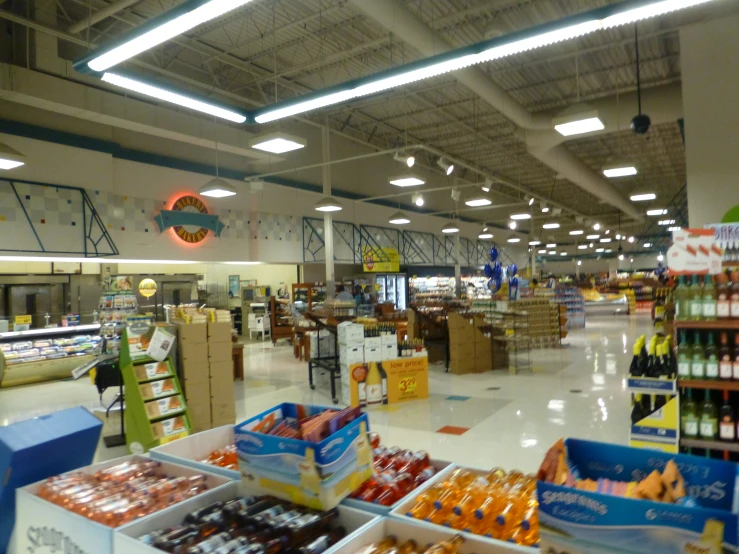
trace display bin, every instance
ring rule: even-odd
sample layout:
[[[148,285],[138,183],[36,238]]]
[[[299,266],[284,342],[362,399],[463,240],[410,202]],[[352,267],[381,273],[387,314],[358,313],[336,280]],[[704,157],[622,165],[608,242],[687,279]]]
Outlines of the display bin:
[[[685,481],[686,490],[702,507],[691,508],[674,504],[590,492],[544,482],[537,483],[542,551],[575,554],[633,553],[638,554],[668,554],[737,552],[738,515],[734,513],[737,508],[737,464],[714,459],[572,439],[567,439],[565,443],[571,468],[578,471],[581,478],[605,478],[616,481],[640,480],[655,470],[662,470],[670,460],[675,460]]]
[[[209,505],[217,501],[226,501],[236,498],[249,495],[242,484],[237,482],[232,482],[226,485],[203,494],[171,507],[145,519],[136,521],[121,529],[114,534],[114,554],[162,554],[163,551],[139,541],[139,537],[156,530],[181,524],[185,515],[195,510]],[[344,527],[347,533],[346,537],[324,552],[324,554],[330,554],[340,548],[354,537],[363,534],[364,530],[381,518],[376,515],[343,506],[339,506],[338,524]]]
[[[234,444],[234,425],[226,425],[192,435],[152,449],[149,453],[151,458],[169,462],[220,475],[231,480],[238,480],[241,472],[198,461],[208,457],[211,452]]]
[[[324,510],[332,508],[371,476],[373,471],[373,457],[367,434],[369,427],[368,416],[364,414],[327,438],[318,443],[263,434],[256,431],[266,421],[287,419],[292,421],[317,414],[330,408],[283,403],[236,426],[234,431],[242,479],[252,494],[270,494],[311,508]]]
[[[114,535],[132,525],[157,516],[161,512],[156,512],[131,523],[115,528],[103,525],[47,501],[36,495],[44,480],[16,490],[16,505],[15,553],[33,553],[45,548],[52,552],[62,551],[66,553],[111,554],[113,550]],[[213,493],[231,481],[221,476],[166,462],[161,462],[161,469],[168,476],[191,476],[201,474],[206,475],[206,484]],[[148,460],[148,457],[133,455],[85,467],[78,470],[88,474],[119,464],[128,460]],[[174,504],[164,510],[173,509],[180,505]]]
[[[540,552],[538,548],[517,545],[500,540],[463,531],[452,530],[447,527],[422,520],[419,520],[407,515],[411,508],[415,505],[417,496],[426,490],[449,478],[455,469],[465,469],[477,475],[486,476],[490,471],[454,464],[450,464],[406,497],[389,512],[389,517],[412,522],[416,525],[430,531],[437,531],[462,534],[467,539],[488,544],[490,548],[511,548],[515,550],[489,550],[493,552],[515,552],[536,553]]]
[[[380,541],[389,535],[394,535],[400,544],[410,539],[415,540],[421,550],[425,550],[426,545],[451,539],[458,531],[441,526],[431,526],[410,518],[401,519],[391,518],[378,518],[344,539],[331,550],[331,554],[354,554],[362,548]],[[466,540],[456,549],[457,554],[505,554],[538,553],[539,549],[519,546],[511,543],[500,541],[492,541],[481,536],[462,533]]]
[[[388,506],[367,502],[352,498],[345,498],[341,503],[341,505],[381,515],[387,515],[390,511],[404,503],[414,495],[416,495],[418,490],[422,488],[422,486],[415,489],[392,505]],[[451,462],[431,459],[430,462],[432,467],[436,469],[437,473],[451,465]]]

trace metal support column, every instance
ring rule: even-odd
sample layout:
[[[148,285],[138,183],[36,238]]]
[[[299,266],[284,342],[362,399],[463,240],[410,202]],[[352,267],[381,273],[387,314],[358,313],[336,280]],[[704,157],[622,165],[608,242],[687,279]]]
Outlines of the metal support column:
[[[455,236],[455,297],[459,299],[462,293],[461,270],[461,258],[460,237],[459,232]]]
[[[537,247],[538,245],[529,245],[530,251],[531,257],[530,255],[531,278],[532,279],[536,277],[536,261]],[[532,216],[530,225],[529,238],[529,243],[535,240],[534,238],[533,207],[531,207],[530,212]]]
[[[333,231],[332,214],[327,211],[324,215],[324,228],[326,283],[327,299],[335,298],[334,252]],[[322,139],[322,150],[323,162],[327,164],[322,167],[322,172],[323,190],[324,196],[331,196],[331,166],[326,162],[330,162],[330,138],[328,122],[327,116],[321,129]]]

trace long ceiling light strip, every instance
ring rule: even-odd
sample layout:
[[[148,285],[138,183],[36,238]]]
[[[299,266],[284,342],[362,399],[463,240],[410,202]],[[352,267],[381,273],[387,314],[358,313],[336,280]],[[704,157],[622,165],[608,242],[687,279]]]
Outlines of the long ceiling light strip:
[[[103,81],[140,94],[175,104],[237,123],[243,123],[247,120],[243,114],[200,100],[147,83],[117,73],[109,72],[105,72],[102,77]]]
[[[628,24],[713,1],[709,0],[659,0],[647,2],[631,0],[608,6],[479,43],[409,64],[368,77],[347,82],[327,90],[317,92],[292,100],[252,111],[249,118],[257,123],[266,123],[369,95],[478,64],[492,61],[614,27]]]
[[[186,3],[153,19],[143,27],[136,28],[108,47],[104,47],[96,50],[79,62],[75,63],[76,68],[85,65],[94,71],[102,72],[126,60],[184,33],[193,28],[223,15],[250,2],[252,0],[212,0],[204,2],[200,0],[195,0]]]

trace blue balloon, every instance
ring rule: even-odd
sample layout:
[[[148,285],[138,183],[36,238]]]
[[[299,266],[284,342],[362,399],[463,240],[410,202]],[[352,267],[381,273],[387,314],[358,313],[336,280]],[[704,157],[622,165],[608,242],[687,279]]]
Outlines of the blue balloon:
[[[518,288],[518,278],[515,276],[509,279],[509,286],[508,290],[509,294],[509,300],[515,300],[517,296]]]
[[[492,278],[493,274],[493,269],[489,263],[484,266],[484,274],[488,279]]]
[[[498,259],[499,255],[499,253],[496,247],[494,245],[490,250],[490,259],[493,263],[494,262]]]
[[[512,277],[516,275],[517,273],[517,268],[516,264],[512,264],[508,266],[508,275]]]
[[[501,280],[497,279],[490,279],[487,283],[487,287],[493,294],[497,293],[500,289],[502,284]]]
[[[501,262],[496,261],[493,266],[492,271],[493,271],[492,276],[493,279],[500,280],[502,279],[502,267],[500,263]]]

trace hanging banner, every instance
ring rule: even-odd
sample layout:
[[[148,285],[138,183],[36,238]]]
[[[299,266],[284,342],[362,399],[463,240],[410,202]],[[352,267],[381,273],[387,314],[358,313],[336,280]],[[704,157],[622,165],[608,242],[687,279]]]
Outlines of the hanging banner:
[[[380,248],[368,246],[364,246],[362,254],[363,266],[364,272],[391,273],[397,273],[400,269],[400,257],[397,249],[388,247],[384,247]]]
[[[722,263],[723,251],[715,240],[715,231],[711,229],[681,229],[673,231],[673,244],[667,252],[667,266],[672,275],[687,274],[709,274],[714,275],[722,272]]]

